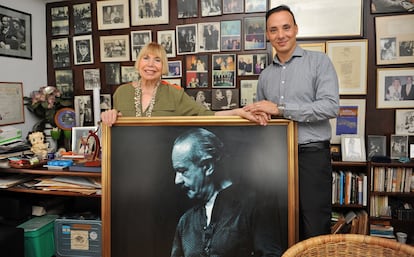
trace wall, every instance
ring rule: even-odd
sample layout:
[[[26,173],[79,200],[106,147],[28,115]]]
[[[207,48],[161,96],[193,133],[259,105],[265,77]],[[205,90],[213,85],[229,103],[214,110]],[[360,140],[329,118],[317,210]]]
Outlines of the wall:
[[[45,10],[45,4],[44,0],[26,0],[22,1],[10,0],[1,0],[0,5],[8,7],[20,11],[32,14],[32,60],[0,56],[0,63],[1,67],[0,72],[0,81],[5,82],[23,82],[23,92],[24,96],[28,96],[32,91],[37,89],[41,86],[47,85],[47,71],[46,36],[45,29],[46,25]],[[25,124],[13,124],[14,127],[22,129],[23,137],[26,137],[27,133],[32,129],[33,124],[38,120],[25,107]]]

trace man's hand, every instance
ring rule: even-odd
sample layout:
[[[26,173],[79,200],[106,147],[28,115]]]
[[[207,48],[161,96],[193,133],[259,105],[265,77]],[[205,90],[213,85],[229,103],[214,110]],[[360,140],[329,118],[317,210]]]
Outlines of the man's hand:
[[[279,116],[280,114],[277,104],[274,103],[270,101],[264,100],[258,102],[251,104],[250,104],[242,108],[247,112],[251,112],[255,114],[258,113],[265,113],[269,115]]]
[[[115,123],[118,117],[122,116],[122,114],[115,109],[111,109],[113,110],[108,110],[101,113],[101,119],[102,123],[109,126],[110,127]]]
[[[234,110],[238,113],[236,114],[241,117],[257,123],[264,126],[267,125],[267,124],[271,117],[267,114],[263,112],[252,112],[246,111],[242,108],[239,108]]]

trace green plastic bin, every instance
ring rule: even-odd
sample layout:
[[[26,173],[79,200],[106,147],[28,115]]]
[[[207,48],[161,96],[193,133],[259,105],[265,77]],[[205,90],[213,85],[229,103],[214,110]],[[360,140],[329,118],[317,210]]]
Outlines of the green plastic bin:
[[[17,226],[24,229],[24,239],[25,253],[25,257],[51,257],[55,255],[54,232],[54,223],[55,219],[59,217],[58,215],[46,215],[39,217],[35,217]]]

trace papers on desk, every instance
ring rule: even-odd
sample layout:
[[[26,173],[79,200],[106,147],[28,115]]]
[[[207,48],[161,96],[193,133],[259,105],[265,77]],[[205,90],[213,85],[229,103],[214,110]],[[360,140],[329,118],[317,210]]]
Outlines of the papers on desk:
[[[22,183],[32,180],[35,176],[26,174],[0,174],[0,188],[9,188]]]
[[[50,177],[40,178],[38,183],[32,185],[38,189],[49,191],[60,191],[75,192],[88,195],[95,194],[100,194],[101,190],[101,178],[94,178],[70,176],[58,176],[54,177]]]

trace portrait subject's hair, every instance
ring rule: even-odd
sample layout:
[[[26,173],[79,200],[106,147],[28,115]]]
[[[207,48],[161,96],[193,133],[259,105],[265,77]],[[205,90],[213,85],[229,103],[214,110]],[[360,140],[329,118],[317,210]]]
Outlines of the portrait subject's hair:
[[[283,11],[285,11],[289,12],[292,16],[294,24],[296,25],[296,22],[295,17],[293,13],[290,8],[286,5],[280,5],[278,6],[273,8],[267,11],[266,16],[266,22],[271,14]]]
[[[163,46],[155,42],[151,42],[149,43],[148,43],[140,50],[135,63],[135,68],[138,68],[138,64],[139,62],[145,55],[152,54],[161,58],[162,66],[162,74],[167,76],[168,72],[168,60],[166,52]]]

